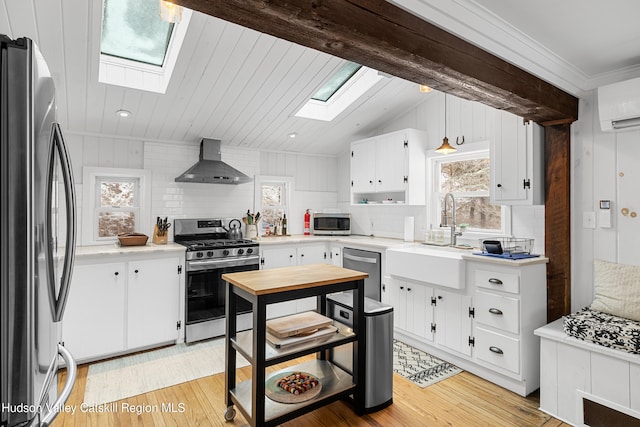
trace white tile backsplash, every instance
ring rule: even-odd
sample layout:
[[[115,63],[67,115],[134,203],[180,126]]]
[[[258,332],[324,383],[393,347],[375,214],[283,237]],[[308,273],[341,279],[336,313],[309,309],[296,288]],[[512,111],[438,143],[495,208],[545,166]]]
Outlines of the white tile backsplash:
[[[237,185],[185,183],[176,183],[174,178],[197,162],[199,155],[199,143],[144,141],[69,133],[66,138],[71,156],[78,196],[78,217],[82,212],[82,167],[89,166],[143,169],[152,171],[152,196],[151,217],[168,217],[170,221],[176,218],[225,217],[239,218],[249,209],[254,212],[254,196],[255,186],[253,182]],[[222,160],[251,177],[258,175],[287,176],[293,178],[292,200],[288,219],[290,232],[298,234],[303,232],[303,216],[306,209],[317,211],[327,208],[337,208],[337,161],[336,157],[289,153],[262,152],[223,145],[221,147]],[[78,227],[79,241],[82,241],[82,229]],[[173,229],[169,228],[169,238],[173,239]],[[139,230],[149,234],[153,230]]]

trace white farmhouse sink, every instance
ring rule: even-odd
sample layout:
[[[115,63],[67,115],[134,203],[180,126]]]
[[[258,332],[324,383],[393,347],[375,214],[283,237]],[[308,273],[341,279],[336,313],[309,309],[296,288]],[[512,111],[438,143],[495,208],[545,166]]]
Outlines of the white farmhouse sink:
[[[387,273],[398,277],[404,278],[450,288],[461,289],[465,288],[465,262],[462,257],[464,250],[447,247],[433,247],[421,245],[387,249],[386,253]]]

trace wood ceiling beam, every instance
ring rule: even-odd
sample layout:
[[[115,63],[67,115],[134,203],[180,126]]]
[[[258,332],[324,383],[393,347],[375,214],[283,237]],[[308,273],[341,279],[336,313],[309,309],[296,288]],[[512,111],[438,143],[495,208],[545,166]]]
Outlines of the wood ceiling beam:
[[[578,118],[578,100],[573,96],[531,74],[384,0],[309,0],[305,1],[275,0],[171,0],[176,4],[283,39],[358,63],[395,76],[470,100],[477,101],[498,109],[508,111],[541,124],[570,124]]]

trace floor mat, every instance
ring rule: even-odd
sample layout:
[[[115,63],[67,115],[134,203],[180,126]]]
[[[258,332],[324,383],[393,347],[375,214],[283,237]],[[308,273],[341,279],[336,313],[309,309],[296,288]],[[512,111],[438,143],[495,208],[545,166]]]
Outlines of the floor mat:
[[[189,345],[182,343],[174,346],[93,364],[89,367],[86,384],[84,403],[88,405],[97,405],[115,401],[189,381],[223,372],[225,368],[225,344],[223,338],[195,343]],[[247,362],[242,356],[238,355],[237,360],[237,367],[248,366]]]
[[[423,388],[462,372],[458,367],[395,339],[393,345],[393,371],[406,378]]]

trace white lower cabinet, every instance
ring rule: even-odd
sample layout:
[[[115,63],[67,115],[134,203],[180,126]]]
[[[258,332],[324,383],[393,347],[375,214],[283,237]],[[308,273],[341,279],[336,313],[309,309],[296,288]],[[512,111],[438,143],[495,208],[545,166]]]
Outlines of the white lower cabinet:
[[[332,265],[342,267],[343,263],[342,258],[342,247],[338,246],[331,245],[330,250],[330,260]]]
[[[179,279],[177,275],[179,261],[177,257],[158,260],[147,260],[133,261],[129,263],[127,318],[127,348],[139,348],[170,341],[175,340],[178,327],[179,311]]]
[[[394,308],[394,323],[395,327],[419,338],[429,341],[433,341],[433,307],[432,302],[433,288],[413,282],[405,281],[390,277],[385,277],[386,286],[389,286],[390,303]]]
[[[121,262],[106,262],[78,260],[74,269],[69,296],[62,324],[62,337],[64,344],[78,361],[85,361],[99,359],[113,355],[178,341],[180,321],[179,314],[183,259],[179,256],[140,259],[136,254],[120,258]]]
[[[330,252],[327,244],[323,243],[315,243],[313,244],[299,244],[265,245],[261,246],[260,265],[260,269],[266,269],[284,267],[299,265],[305,265],[323,263],[332,263]],[[311,297],[271,304],[267,305],[267,317],[268,319],[316,309],[316,297]]]
[[[471,319],[470,315],[471,303],[471,297],[457,292],[451,292],[440,289],[435,289],[435,296],[436,329],[435,334],[437,344],[450,350],[467,356],[471,355],[471,348],[469,344],[469,338],[471,335]]]
[[[476,358],[500,368],[507,370],[516,374],[520,374],[520,362],[521,358],[520,351],[520,343],[519,339],[512,338],[483,328],[479,326],[475,328],[474,337],[475,341],[474,344],[476,348],[475,352]]]
[[[546,323],[546,260],[497,262],[478,257],[464,259],[465,279],[465,289],[453,289],[433,283],[411,281],[398,276],[384,277],[391,291],[391,303],[394,307],[395,332],[398,337],[479,376],[524,396],[536,390],[540,385],[539,341],[532,331]],[[432,327],[425,333],[427,325]]]
[[[77,360],[91,359],[110,354],[121,352],[125,350],[125,342],[126,262],[85,265],[75,265],[71,285],[63,319],[62,338],[65,346]]]

